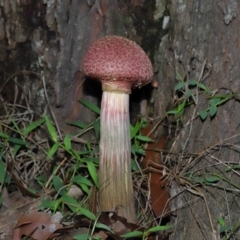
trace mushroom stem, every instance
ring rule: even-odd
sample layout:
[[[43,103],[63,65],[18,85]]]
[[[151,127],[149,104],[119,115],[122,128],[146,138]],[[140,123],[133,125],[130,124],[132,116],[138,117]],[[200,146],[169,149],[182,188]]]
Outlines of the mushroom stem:
[[[114,210],[119,205],[123,205],[119,209],[118,214],[126,218],[130,222],[136,222],[135,208],[133,190],[131,168],[131,153],[129,113],[129,95],[125,93],[108,92],[104,91],[102,96],[101,117],[101,133],[100,146],[99,177],[100,189],[99,193],[100,207],[100,211],[105,211]]]

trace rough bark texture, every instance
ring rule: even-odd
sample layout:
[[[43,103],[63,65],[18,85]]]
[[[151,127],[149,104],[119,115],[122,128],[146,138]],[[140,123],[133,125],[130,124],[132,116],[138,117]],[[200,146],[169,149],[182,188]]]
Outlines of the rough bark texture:
[[[82,120],[88,123],[94,118],[93,113],[82,106],[76,100],[84,98],[96,103],[101,95],[101,89],[100,85],[89,83],[84,83],[84,77],[81,73],[81,65],[82,59],[89,45],[95,40],[102,36],[112,34],[125,36],[136,41],[147,50],[146,37],[144,33],[149,29],[153,29],[153,19],[148,11],[154,8],[153,0],[149,6],[145,6],[145,1],[136,1],[98,0],[94,1],[84,0],[80,1],[76,0],[58,1],[60,0],[38,0],[34,1],[28,0],[0,0],[0,56],[1,78],[2,80],[0,84],[4,100],[12,102],[17,102],[21,97],[17,95],[25,96],[25,100],[31,104],[31,108],[38,114],[49,111],[48,105],[45,98],[43,80],[44,80],[50,103],[50,106],[56,117],[59,126],[65,131],[72,131],[73,129],[64,123],[68,121]],[[146,24],[141,27],[141,31],[136,29],[144,19]],[[138,16],[139,11],[146,11],[142,16]]]
[[[237,0],[225,1],[211,1],[205,0],[187,1],[177,0],[171,2],[170,12],[171,20],[170,32],[166,40],[166,59],[170,66],[163,69],[159,74],[163,74],[163,83],[171,73],[176,72],[187,79],[199,79],[203,70],[203,76],[210,71],[210,75],[201,81],[211,90],[220,90],[219,94],[225,94],[239,91],[240,85],[240,73],[238,65],[239,60],[239,17],[240,5]],[[171,150],[178,154],[182,152],[178,159],[178,166],[185,165],[189,158],[182,159],[185,153],[195,153],[201,156],[188,167],[187,171],[202,173],[221,173],[230,164],[239,164],[239,153],[238,149],[240,116],[239,117],[239,101],[232,100],[219,107],[216,116],[203,122],[198,118],[191,120],[194,112],[194,107],[189,109],[184,116],[183,127]],[[238,220],[239,205],[236,195],[230,191],[226,191],[231,185],[220,181],[223,191],[216,187],[202,187],[198,189],[206,195],[206,203],[200,195],[190,193],[186,191],[176,197],[176,194],[185,189],[173,181],[171,191],[173,199],[172,207],[175,217],[175,230],[169,239],[192,239],[220,239],[219,225],[217,221],[218,217],[222,216],[228,226],[234,226]],[[238,173],[223,172],[231,182],[239,186],[240,182]],[[208,100],[199,96],[197,111],[208,107]],[[214,227],[215,237],[212,231],[206,204],[208,204]],[[159,90],[158,101],[165,97],[163,93]],[[204,153],[204,150],[216,144],[213,148]],[[240,238],[239,232],[236,232],[236,239]],[[159,111],[157,104],[155,112]]]
[[[154,63],[154,54],[159,45],[161,38],[167,30],[163,31],[161,27],[165,12],[167,1],[143,0],[63,0],[0,0],[0,83],[1,101],[5,103],[14,103],[27,106],[27,111],[34,112],[35,119],[40,117],[45,113],[50,114],[52,112],[60,129],[66,132],[78,131],[64,123],[79,120],[89,123],[95,118],[94,114],[76,101],[80,99],[85,99],[98,104],[101,97],[101,86],[89,81],[85,82],[81,69],[82,59],[89,45],[101,36],[113,34],[126,37],[135,41],[144,49]],[[143,89],[132,94],[131,115],[133,117],[139,114],[139,101],[143,98],[149,98],[149,93]],[[161,57],[157,57],[155,68],[155,74],[159,72],[158,61],[162,62]],[[0,114],[5,115],[4,109],[1,105]],[[90,135],[85,138],[92,140]],[[170,99],[170,94],[166,99]]]
[[[65,125],[65,121],[83,120],[89,123],[94,116],[82,106],[75,103],[77,99],[85,98],[96,103],[101,93],[101,86],[90,88],[92,84],[83,83],[83,76],[81,72],[81,61],[90,43],[100,37],[109,34],[115,34],[125,36],[138,42],[150,56],[154,65],[155,79],[158,83],[158,88],[153,96],[154,116],[161,118],[171,102],[176,72],[187,79],[199,79],[202,71],[204,76],[210,71],[210,75],[201,81],[211,90],[220,89],[219,94],[226,94],[240,90],[239,52],[238,52],[240,31],[239,24],[240,5],[237,0],[196,0],[192,1],[188,0],[130,0],[91,0],[63,0],[0,0],[0,88],[4,101],[17,102],[23,101],[30,103],[30,108],[40,115],[48,110],[44,90],[43,79],[45,81],[51,107],[61,128],[67,131],[72,131]],[[177,154],[182,153],[178,159],[179,164],[183,165],[190,159],[180,158],[186,153],[201,153],[209,147],[218,144],[215,148],[202,155],[188,167],[187,171],[197,171],[201,173],[221,172],[231,163],[239,164],[238,144],[239,138],[235,136],[239,133],[239,101],[232,100],[218,108],[217,116],[204,122],[198,118],[189,122],[193,114],[194,107],[187,110],[183,120],[183,127],[171,150]],[[215,236],[219,237],[219,225],[216,220],[221,215],[228,226],[236,226],[238,219],[239,208],[236,195],[230,191],[219,190],[215,187],[202,187],[201,191],[206,195],[206,202],[200,197],[185,191],[176,198],[175,194],[185,188],[173,181],[171,192],[173,199],[171,203],[173,211],[175,228],[169,239],[213,239],[212,231],[206,206],[208,204],[216,233]],[[231,171],[223,173],[233,183],[239,185],[239,177]],[[197,111],[208,107],[208,99],[200,97],[197,107]],[[220,182],[224,189],[233,187],[228,184]],[[149,97],[149,93],[143,89],[140,94]],[[240,239],[240,233],[236,232],[236,239]],[[136,91],[134,100],[138,101]]]

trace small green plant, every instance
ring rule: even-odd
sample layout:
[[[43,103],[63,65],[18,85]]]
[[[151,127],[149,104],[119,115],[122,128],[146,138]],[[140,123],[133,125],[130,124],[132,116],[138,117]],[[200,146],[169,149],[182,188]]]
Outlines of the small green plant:
[[[240,225],[240,221],[239,221],[231,227],[227,225],[225,221],[222,217],[218,217],[218,223],[220,226],[220,234],[223,240],[228,240],[232,239],[233,236],[235,232],[239,229]]]
[[[182,117],[185,109],[191,105],[196,105],[198,104],[199,94],[203,94],[208,101],[208,107],[204,109],[198,111],[196,116],[194,117],[200,117],[202,121],[205,121],[208,116],[213,117],[217,114],[218,107],[223,104],[236,97],[236,95],[232,93],[230,94],[219,94],[218,96],[218,90],[210,90],[207,86],[200,82],[195,80],[188,80],[184,81],[184,80],[180,75],[179,73],[176,73],[178,82],[174,89],[176,98],[176,103],[177,107],[167,112],[167,115],[176,115],[180,120]]]
[[[114,234],[111,228],[104,224],[98,222],[100,215],[100,213],[95,216],[93,213],[90,217],[87,217],[92,220],[94,222],[90,233],[82,234],[75,235],[73,239],[76,240],[80,240],[84,239],[89,240],[101,240],[101,238],[97,236],[94,236],[94,233],[96,229],[99,229],[104,230],[112,234]]]
[[[218,223],[220,226],[220,234],[223,235],[227,235],[231,232],[231,228],[227,226],[223,218],[222,217],[218,217]]]
[[[132,164],[132,169],[133,171],[137,171],[140,169],[137,163],[140,157],[144,156],[145,154],[144,144],[154,141],[152,139],[146,136],[143,136],[141,133],[141,129],[146,126],[147,122],[144,118],[142,118],[138,121],[137,121],[135,125],[130,125],[130,134],[131,142]]]
[[[133,231],[129,233],[122,235],[120,236],[124,238],[125,239],[127,239],[131,238],[131,239],[135,237],[142,237],[142,240],[148,239],[148,236],[152,234],[153,233],[155,233],[161,231],[166,231],[173,227],[170,225],[167,226],[157,226],[150,228],[143,232],[141,231]]]

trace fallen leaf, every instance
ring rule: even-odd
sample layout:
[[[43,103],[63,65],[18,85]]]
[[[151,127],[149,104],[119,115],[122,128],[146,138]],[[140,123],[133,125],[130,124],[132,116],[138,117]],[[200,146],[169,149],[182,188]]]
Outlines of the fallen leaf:
[[[30,212],[22,215],[18,220],[14,229],[13,234],[14,238],[12,239],[16,240],[21,239],[22,235],[30,237],[37,240],[45,240],[49,239],[50,235],[52,237],[56,237],[58,234],[54,236],[53,233],[57,230],[63,228],[63,227],[55,217],[46,212],[38,212],[37,210],[33,210]]]
[[[163,150],[167,140],[167,136],[163,136],[158,139],[158,140],[153,140],[155,141],[151,143],[151,142],[147,144],[147,146],[145,150],[146,154],[143,158],[141,162],[143,168],[148,169],[149,167],[150,162],[156,163],[159,167],[157,172],[153,172],[149,171],[149,185],[151,200],[152,209],[156,217],[165,217],[169,215],[170,214],[169,197],[169,193],[167,185],[168,183],[161,180],[163,176],[163,164],[161,158],[161,150]],[[154,139],[154,135],[151,133],[152,131],[153,127],[150,123],[147,127],[141,130],[141,134],[149,137],[152,139]]]

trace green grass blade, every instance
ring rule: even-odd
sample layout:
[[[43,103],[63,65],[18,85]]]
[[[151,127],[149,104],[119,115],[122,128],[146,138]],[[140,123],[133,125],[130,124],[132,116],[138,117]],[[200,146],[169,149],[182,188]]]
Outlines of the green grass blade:
[[[3,138],[8,139],[10,136],[2,132],[0,132],[0,137]]]
[[[79,184],[84,184],[88,186],[92,186],[93,185],[91,181],[88,179],[80,175],[77,175],[73,177],[72,181],[75,182],[75,183],[81,185]]]
[[[0,184],[2,185],[4,183],[5,175],[5,165],[3,161],[1,159],[0,161]]]
[[[98,114],[100,114],[100,108],[96,105],[86,100],[79,100],[80,104],[81,103],[89,109]]]
[[[56,142],[58,141],[57,134],[56,130],[48,116],[45,116],[46,125],[49,133],[53,141]]]
[[[132,231],[134,232],[130,232],[126,234],[121,235],[121,237],[125,239],[130,238],[138,237],[143,235],[143,232],[139,231]]]
[[[152,142],[154,141],[150,138],[145,136],[139,135],[137,135],[136,138],[137,139],[144,142]]]
[[[49,151],[47,157],[47,159],[49,159],[55,154],[59,147],[59,143],[55,143]]]
[[[98,218],[91,212],[87,209],[82,207],[79,207],[80,212],[85,216],[90,219],[94,221]]]
[[[89,171],[91,177],[92,177],[94,183],[98,188],[98,177],[97,170],[94,164],[95,163],[88,161],[90,162],[87,162],[88,171]]]
[[[26,145],[27,145],[27,142],[23,140],[18,138],[14,138],[10,137],[8,140],[8,142],[13,143],[19,145],[23,145],[21,146]]]
[[[64,140],[64,145],[67,151],[70,151],[71,149],[71,140],[69,136],[67,135],[65,135]]]
[[[66,124],[77,127],[83,129],[87,128],[88,125],[79,121],[74,121],[76,122],[66,122]]]
[[[40,119],[36,121],[27,126],[22,132],[23,135],[25,136],[34,130],[45,122],[45,119]]]
[[[157,232],[161,231],[165,231],[173,227],[171,225],[167,225],[165,226],[157,226],[153,227],[148,230],[147,229],[147,233]]]

